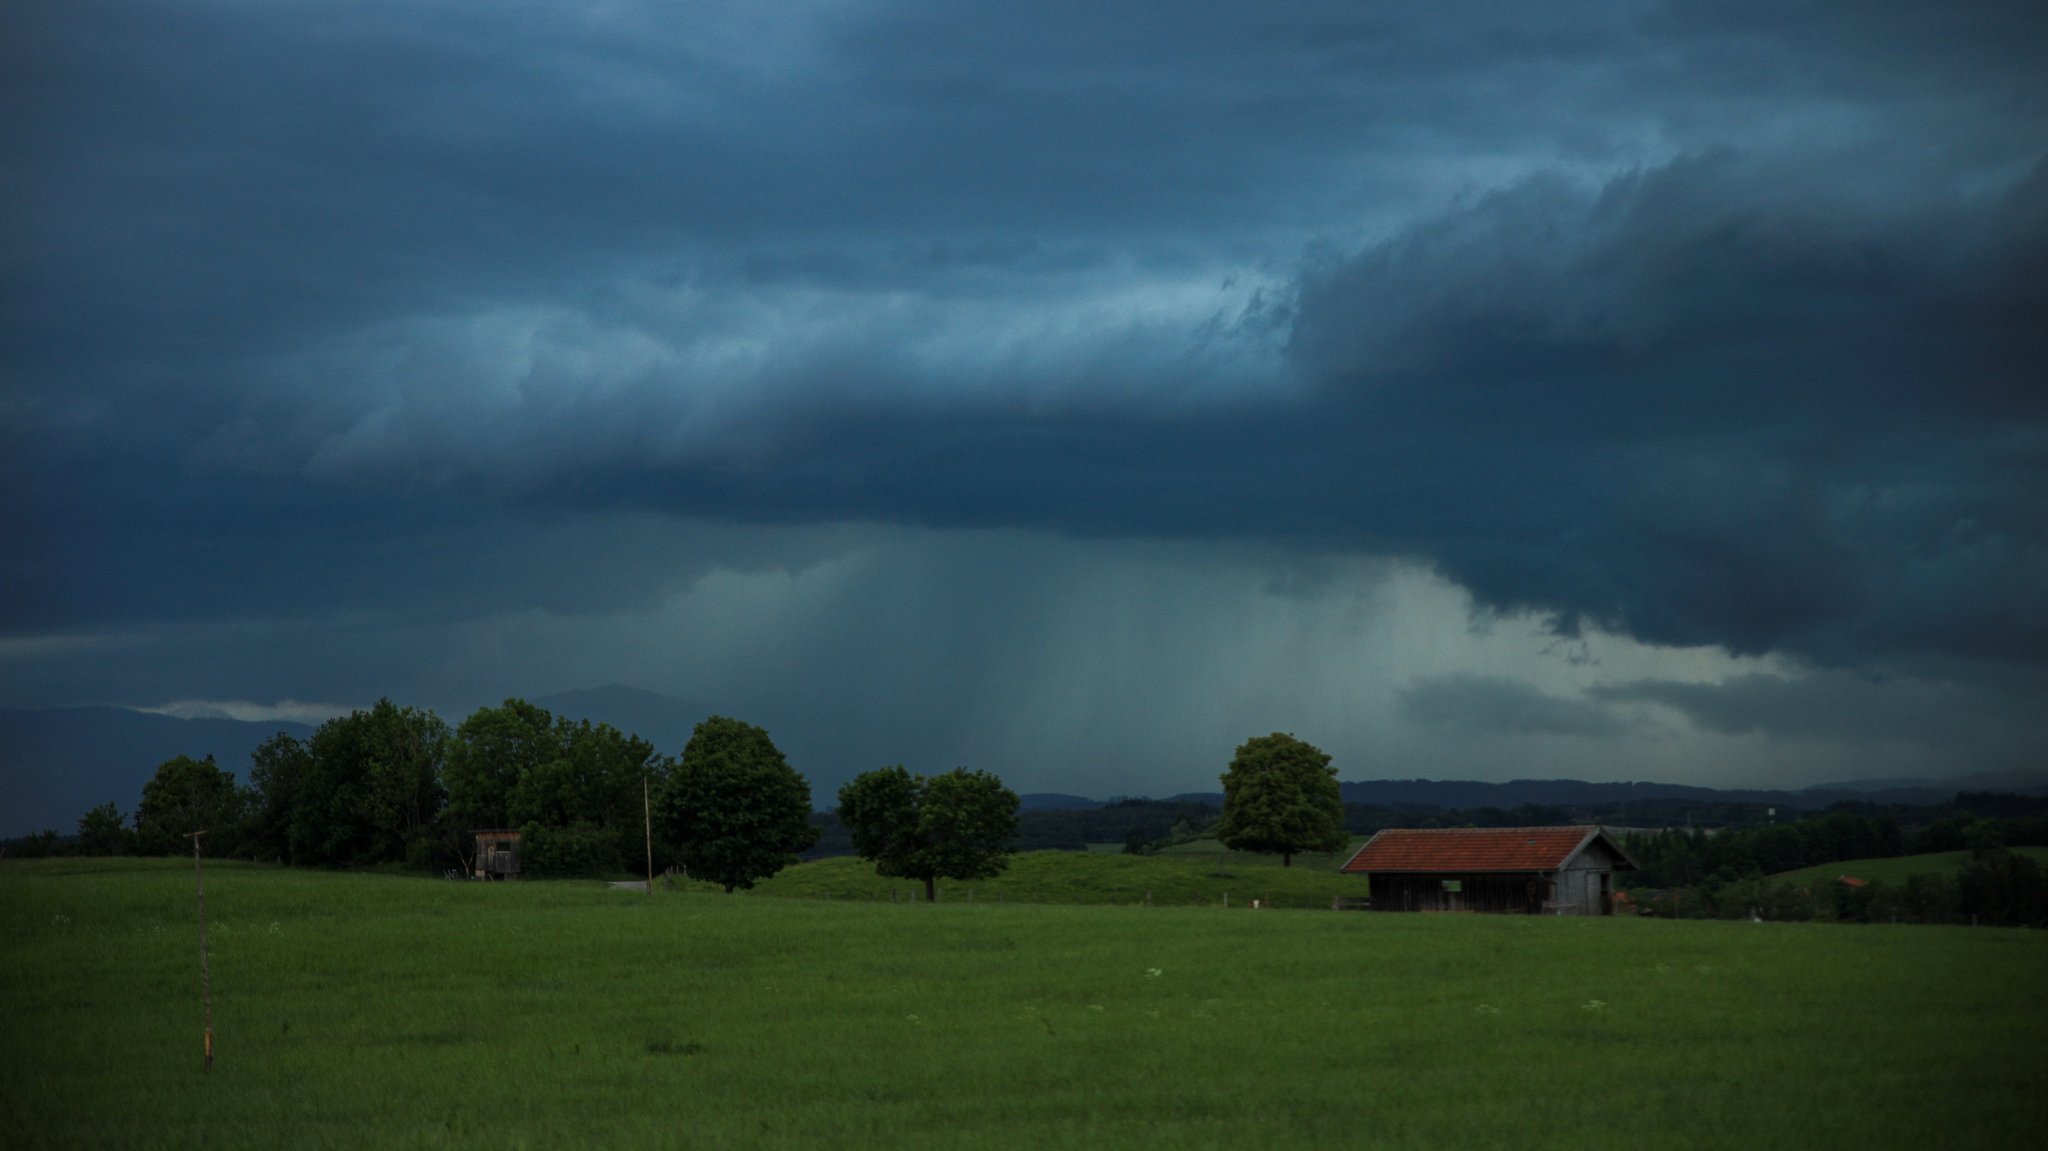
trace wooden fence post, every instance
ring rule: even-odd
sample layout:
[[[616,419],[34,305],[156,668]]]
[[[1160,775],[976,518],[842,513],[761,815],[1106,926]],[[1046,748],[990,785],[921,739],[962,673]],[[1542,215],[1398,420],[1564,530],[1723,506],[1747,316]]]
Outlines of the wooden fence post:
[[[190,834],[194,847],[195,875],[197,899],[202,985],[203,1023],[203,1073],[210,1072],[213,1060],[213,1036],[211,1026],[210,977],[200,839],[207,832],[203,829]]]

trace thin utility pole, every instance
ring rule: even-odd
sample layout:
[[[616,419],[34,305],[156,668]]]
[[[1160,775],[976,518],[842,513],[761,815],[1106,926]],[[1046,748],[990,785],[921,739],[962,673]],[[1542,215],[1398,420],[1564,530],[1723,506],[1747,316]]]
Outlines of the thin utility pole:
[[[200,837],[207,833],[204,829],[190,834],[194,847],[195,875],[196,879],[204,1021],[203,1042],[203,1072],[210,1072],[213,1061],[213,1035],[211,1025],[210,981],[203,879],[203,868],[201,862]]]
[[[651,848],[651,801],[648,781],[643,774],[643,812],[646,853],[647,877],[647,892],[650,896],[654,893],[653,882],[653,872]]]

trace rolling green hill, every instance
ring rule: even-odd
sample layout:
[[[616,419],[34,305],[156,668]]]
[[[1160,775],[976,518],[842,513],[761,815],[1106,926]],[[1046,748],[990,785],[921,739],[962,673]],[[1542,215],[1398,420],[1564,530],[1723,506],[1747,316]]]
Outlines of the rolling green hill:
[[[1142,856],[1091,852],[1030,851],[1012,857],[1009,867],[999,878],[969,882],[939,881],[940,902],[973,902],[1142,905],[1149,894],[1153,905],[1221,905],[1227,893],[1233,906],[1245,906],[1254,898],[1275,907],[1328,909],[1334,896],[1365,898],[1365,878],[1336,874],[1332,856],[1297,856],[1294,867],[1281,868],[1278,858],[1211,851]],[[893,894],[905,902],[922,889],[918,882],[877,876],[873,863],[857,857],[836,857],[792,866],[753,889],[753,896],[889,902]]]
[[[1772,880],[1801,886],[1832,881],[1843,875],[1890,884],[1902,883],[1909,876],[1919,874],[1938,874],[1953,877],[1969,854],[1963,851],[1835,862],[1771,875]],[[2013,850],[2048,866],[2048,848],[2022,847]]]
[[[1205,838],[1163,848],[1156,854],[1163,856],[1204,856],[1213,860],[1223,858],[1227,867],[1283,867],[1281,856],[1229,851],[1215,838]],[[1334,870],[1352,855],[1371,836],[1354,835],[1345,850],[1332,853],[1302,853],[1294,855],[1291,867],[1296,868]],[[1120,843],[1088,844],[1090,853],[1122,853],[1124,845]]]

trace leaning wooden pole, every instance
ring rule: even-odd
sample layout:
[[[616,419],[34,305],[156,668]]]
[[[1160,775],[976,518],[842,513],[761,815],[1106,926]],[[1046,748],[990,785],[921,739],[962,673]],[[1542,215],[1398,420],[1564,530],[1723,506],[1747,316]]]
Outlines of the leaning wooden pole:
[[[652,864],[651,841],[651,802],[648,781],[643,775],[643,812],[646,852],[647,880],[647,892],[650,896],[654,893],[653,882],[654,873]]]
[[[202,830],[190,834],[194,847],[195,875],[196,880],[202,986],[203,1022],[203,1072],[210,1072],[213,1060],[213,1037],[211,1024],[210,977],[200,839],[206,832]]]

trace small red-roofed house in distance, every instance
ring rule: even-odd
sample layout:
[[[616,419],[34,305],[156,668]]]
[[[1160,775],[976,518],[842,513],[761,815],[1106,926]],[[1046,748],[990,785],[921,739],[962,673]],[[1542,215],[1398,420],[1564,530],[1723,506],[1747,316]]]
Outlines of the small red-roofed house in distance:
[[[1395,911],[1457,911],[1571,915],[1609,915],[1613,913],[1613,872],[1637,868],[1621,847],[1598,826],[1525,828],[1386,829],[1373,836],[1341,867],[1341,872],[1367,876],[1371,909]]]

